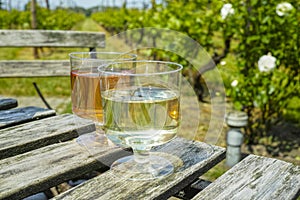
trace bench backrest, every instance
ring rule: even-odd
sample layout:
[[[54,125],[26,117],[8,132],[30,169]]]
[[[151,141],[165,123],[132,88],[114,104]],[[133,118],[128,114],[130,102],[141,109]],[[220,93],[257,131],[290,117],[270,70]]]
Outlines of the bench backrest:
[[[70,31],[52,30],[0,30],[0,47],[44,47],[85,48],[89,48],[89,51],[96,51],[96,48],[105,48],[105,34],[97,32]],[[69,60],[0,60],[0,77],[37,77],[60,76],[70,76],[70,67]]]

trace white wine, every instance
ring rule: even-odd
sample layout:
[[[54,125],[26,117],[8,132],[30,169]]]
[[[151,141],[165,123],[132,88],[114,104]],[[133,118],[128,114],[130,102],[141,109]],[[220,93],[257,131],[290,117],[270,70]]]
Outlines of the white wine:
[[[155,85],[148,85],[137,88],[131,88],[116,90],[108,90],[103,93],[102,96],[104,103],[104,127],[106,130],[107,137],[116,144],[122,146],[131,146],[135,145],[148,146],[154,146],[166,143],[175,137],[180,121],[180,106],[178,94],[167,88]]]

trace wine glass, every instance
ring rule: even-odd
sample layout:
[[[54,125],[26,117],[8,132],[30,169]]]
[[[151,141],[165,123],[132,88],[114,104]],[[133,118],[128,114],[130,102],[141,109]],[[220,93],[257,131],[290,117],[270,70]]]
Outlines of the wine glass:
[[[116,52],[74,52],[69,54],[70,58],[71,68],[71,89],[72,111],[76,116],[83,118],[92,120],[95,124],[96,128],[96,132],[92,134],[80,134],[77,140],[78,143],[86,147],[100,146],[104,147],[109,143],[105,136],[102,130],[103,119],[103,112],[101,100],[101,96],[99,86],[99,74],[97,70],[98,66],[111,62],[125,60],[135,60],[137,55],[128,53]]]
[[[103,126],[106,136],[115,144],[121,147],[131,147],[133,151],[133,156],[124,157],[114,162],[111,166],[112,172],[128,179],[135,180],[149,180],[165,176],[172,173],[175,170],[173,164],[165,158],[150,152],[152,147],[166,143],[173,139],[176,135],[180,124],[180,98],[181,76],[182,66],[176,63],[159,61],[122,61],[100,66],[99,68],[100,81],[100,85],[103,107]],[[111,79],[115,80],[113,83]]]

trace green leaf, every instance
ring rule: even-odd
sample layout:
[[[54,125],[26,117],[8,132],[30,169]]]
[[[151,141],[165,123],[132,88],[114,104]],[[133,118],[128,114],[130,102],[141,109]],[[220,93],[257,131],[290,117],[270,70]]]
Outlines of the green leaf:
[[[251,0],[250,4],[251,2],[251,6],[255,7],[258,2],[258,0]]]
[[[250,44],[254,41],[260,40],[260,36],[258,35],[252,35],[254,36],[247,37],[246,42],[248,44]]]

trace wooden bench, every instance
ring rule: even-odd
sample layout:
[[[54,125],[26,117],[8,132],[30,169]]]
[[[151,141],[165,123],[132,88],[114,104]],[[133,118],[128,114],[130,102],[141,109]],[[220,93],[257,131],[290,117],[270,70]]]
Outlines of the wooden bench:
[[[209,149],[207,144],[195,141],[190,141],[179,137],[169,143],[154,148],[152,153],[168,157],[175,165],[174,173],[164,178],[151,181],[131,181],[115,176],[107,167],[115,160],[126,155],[130,155],[131,151],[122,149],[112,146],[104,150],[93,147],[81,146],[74,139],[80,134],[94,134],[95,126],[91,121],[79,119],[71,114],[64,114],[8,127],[0,130],[0,199],[21,199],[31,195],[46,191],[50,188],[92,172],[96,170],[100,174],[54,197],[55,199],[167,199],[172,196],[179,196],[181,191],[198,181],[200,176],[225,158],[225,149],[212,145],[213,151],[208,157],[203,157],[202,153],[208,153]],[[243,160],[213,182],[204,186],[193,199],[292,199],[296,199],[300,193],[300,167],[280,160],[253,155],[249,155]]]
[[[56,48],[60,47],[65,48],[87,48],[86,51],[96,51],[96,49],[105,47],[105,34],[100,32],[69,31],[51,30],[0,30],[0,47],[15,47],[19,48],[26,47],[45,47]],[[66,60],[0,60],[0,78],[31,77],[43,77],[66,76],[70,76],[70,61],[68,60],[68,54],[66,54]],[[48,102],[43,96],[36,83],[33,83],[37,93],[48,109],[52,109]],[[17,124],[14,120],[8,120],[9,117],[13,116],[13,113],[10,113],[10,116],[5,117],[4,119],[0,119],[0,129],[7,126],[5,122]],[[33,108],[31,107],[22,109],[24,113],[32,112]],[[0,102],[3,105],[4,107],[4,102]],[[8,108],[7,105],[4,109]],[[28,116],[26,121],[28,121]],[[15,111],[7,111],[11,112]]]
[[[49,47],[56,48],[58,47],[69,48],[79,47],[84,48],[88,48],[87,51],[96,51],[96,48],[101,48],[105,47],[105,34],[98,32],[69,31],[49,30],[0,30],[0,47]],[[61,76],[70,76],[70,67],[69,60],[67,60],[68,56],[66,54],[66,60],[4,60],[0,61],[0,77],[38,77]]]

